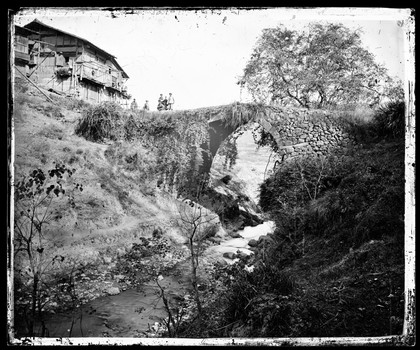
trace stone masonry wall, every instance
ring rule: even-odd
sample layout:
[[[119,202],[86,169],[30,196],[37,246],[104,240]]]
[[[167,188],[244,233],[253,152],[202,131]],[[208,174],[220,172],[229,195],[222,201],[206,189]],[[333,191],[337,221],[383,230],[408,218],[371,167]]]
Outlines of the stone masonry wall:
[[[317,110],[309,110],[289,108],[283,108],[269,111],[259,114],[256,120],[263,128],[273,136],[279,147],[279,155],[282,161],[299,156],[310,155],[326,155],[331,152],[335,152],[342,153],[354,144],[354,140],[346,130],[345,124],[338,114],[327,111]]]

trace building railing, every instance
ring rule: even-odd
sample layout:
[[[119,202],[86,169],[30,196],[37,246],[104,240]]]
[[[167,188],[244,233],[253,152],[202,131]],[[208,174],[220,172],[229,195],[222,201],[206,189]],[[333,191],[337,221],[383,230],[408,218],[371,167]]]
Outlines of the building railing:
[[[118,77],[114,70],[110,70],[108,66],[93,61],[91,62],[76,62],[74,67],[76,75],[78,75],[82,78],[90,80],[103,85],[107,87],[111,87],[117,90],[121,91],[122,87],[122,78]]]
[[[73,63],[73,68],[75,75],[80,77],[82,79],[87,79],[96,83],[112,89],[116,90],[125,96],[128,96],[127,88],[123,84],[120,73],[114,70],[110,70],[108,66],[101,64],[97,62],[77,62],[77,61]]]

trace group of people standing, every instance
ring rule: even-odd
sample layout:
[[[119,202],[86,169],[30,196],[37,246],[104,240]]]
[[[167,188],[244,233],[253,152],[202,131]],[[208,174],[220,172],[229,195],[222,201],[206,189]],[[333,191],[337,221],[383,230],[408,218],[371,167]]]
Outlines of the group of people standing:
[[[157,109],[158,111],[167,110],[172,110],[175,102],[174,98],[171,92],[168,97],[163,97],[163,94],[160,94],[158,101]],[[133,100],[131,104],[131,110],[134,110],[133,111],[138,109],[138,105],[135,98]],[[149,103],[147,99],[143,107],[143,110],[149,110]]]
[[[168,97],[163,97],[163,94],[160,94],[158,101],[157,109],[158,111],[167,110],[172,110],[174,103],[175,103],[174,98],[170,92]]]

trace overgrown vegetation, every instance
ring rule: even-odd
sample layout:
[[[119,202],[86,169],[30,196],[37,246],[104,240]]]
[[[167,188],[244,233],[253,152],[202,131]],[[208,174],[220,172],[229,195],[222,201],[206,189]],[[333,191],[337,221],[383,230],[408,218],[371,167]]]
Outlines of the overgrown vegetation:
[[[196,336],[200,331],[211,337],[234,336],[248,337],[327,336],[375,336],[398,334],[402,331],[404,300],[404,143],[403,134],[393,131],[403,126],[404,116],[402,107],[395,113],[397,103],[379,111],[372,122],[362,124],[369,130],[356,148],[344,155],[321,158],[307,158],[283,163],[272,176],[262,184],[260,202],[262,208],[276,223],[273,241],[250,258],[242,258],[239,263],[226,267],[216,267],[214,278],[220,281],[218,292],[207,299],[202,308],[207,316],[201,330],[188,323],[183,329],[183,336]]]
[[[81,184],[68,184],[69,180],[75,171],[62,164],[56,164],[55,167],[45,172],[41,169],[35,169],[27,176],[23,176],[17,181],[15,189],[15,228],[14,251],[16,262],[14,267],[15,271],[15,281],[17,306],[18,314],[22,316],[26,324],[28,335],[35,335],[35,322],[41,322],[42,328],[40,335],[45,337],[46,331],[43,322],[43,314],[45,306],[52,301],[51,289],[56,283],[57,266],[64,261],[64,257],[54,254],[54,247],[49,241],[45,234],[45,230],[52,219],[53,211],[57,205],[57,201],[66,199],[69,207],[74,207],[74,190],[84,190]]]
[[[199,187],[206,183],[197,176],[208,141],[207,122],[211,115],[222,112],[219,108],[165,113],[128,112],[109,102],[95,107],[81,104],[79,108],[86,108],[76,128],[78,134],[94,142],[114,141],[104,153],[115,172],[111,175],[124,177],[139,185],[143,193],[152,194],[156,185],[176,191],[185,198],[196,199],[199,204],[191,203],[196,210],[191,216],[179,214],[189,243],[194,296],[188,302],[174,303],[160,283],[161,277],[186,256],[176,256],[158,228],[151,238],[142,238],[116,260],[114,272],[134,281],[137,286],[147,281],[155,281],[169,316],[164,321],[168,336],[202,337],[371,336],[401,333],[403,319],[404,243],[404,106],[402,102],[393,101],[377,111],[373,118],[352,118],[350,124],[358,135],[359,145],[345,155],[302,159],[284,163],[261,186],[260,206],[276,224],[277,229],[263,248],[259,247],[251,257],[240,255],[239,263],[227,266],[215,264],[205,285],[199,286],[197,270],[201,239],[215,234],[215,226],[203,227],[201,206],[210,208],[220,216],[220,222],[227,223],[238,215],[239,208],[236,200]],[[54,255],[44,235],[50,206],[44,204],[69,194],[62,184],[62,176],[73,172],[66,167],[58,166],[49,173],[39,168],[17,184],[17,205],[24,209],[16,212],[16,262],[15,287],[18,321],[26,324],[26,334],[49,335],[44,327],[38,332],[33,325],[44,318],[43,312],[53,303],[75,309],[82,301],[77,289],[76,277],[80,264]],[[250,119],[255,110],[229,106],[223,113],[234,126]],[[60,138],[64,131],[51,125],[37,134],[50,138]],[[125,188],[115,185],[114,191],[125,208],[131,205]],[[49,144],[41,143],[33,150],[44,165]],[[260,145],[270,146],[274,151],[276,146],[269,134],[256,139]],[[234,161],[236,150],[233,140],[225,150],[226,161]],[[54,118],[60,119],[60,108],[49,106],[41,110]],[[99,154],[78,149],[75,153],[86,159]],[[103,203],[90,196],[88,205],[100,207]],[[112,187],[115,182],[102,180],[98,185]],[[251,225],[254,219],[248,217],[247,225]],[[71,153],[69,146],[64,151]]]
[[[85,110],[76,128],[76,133],[91,141],[102,142],[108,139],[115,141],[128,141],[141,146],[144,151],[132,152],[123,159],[142,174],[152,176],[157,180],[159,185],[165,186],[169,190],[175,190],[179,193],[194,194],[186,184],[190,184],[192,180],[201,181],[195,176],[203,162],[203,152],[206,152],[208,139],[206,111],[175,111],[164,114],[153,112],[138,111],[137,114],[123,109],[115,103],[106,102],[96,106],[92,106]],[[149,154],[148,159],[156,159],[151,164],[147,164],[147,171],[135,165],[141,161],[145,154]],[[120,151],[114,148],[113,153]]]
[[[84,137],[88,140],[101,142],[105,139],[117,140],[126,137],[123,132],[122,128],[125,124],[127,119],[122,108],[118,104],[111,102],[105,102],[94,106],[92,105],[83,111],[83,116],[79,121],[75,129],[76,134]]]
[[[376,130],[379,136],[389,138],[399,138],[404,137],[405,131],[405,122],[404,118],[405,114],[405,104],[403,100],[395,100],[388,102],[385,106],[381,106],[378,110],[374,115]]]

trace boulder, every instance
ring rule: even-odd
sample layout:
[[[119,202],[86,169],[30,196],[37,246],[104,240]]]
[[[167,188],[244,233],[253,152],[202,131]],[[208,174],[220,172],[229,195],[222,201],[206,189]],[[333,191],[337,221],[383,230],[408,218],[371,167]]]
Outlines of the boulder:
[[[254,239],[251,239],[248,243],[249,246],[252,247],[256,247],[258,245],[258,241]]]
[[[220,243],[222,239],[219,237],[212,237],[208,238],[209,241],[216,244],[220,244]]]
[[[236,258],[236,254],[232,252],[225,252],[223,255],[224,258],[232,259],[232,260]]]
[[[237,232],[231,232],[230,235],[232,238],[242,238],[242,236]]]
[[[221,180],[223,183],[228,184],[232,178],[232,177],[231,175],[227,175],[223,177],[222,176]]]
[[[237,255],[238,258],[247,258],[248,256],[249,255],[243,252],[238,252]]]
[[[106,293],[109,295],[115,295],[120,294],[120,291],[118,287],[110,287],[106,289],[105,292]]]
[[[224,259],[220,257],[216,260],[216,263],[220,264],[222,266],[226,266],[228,264],[225,259]]]

